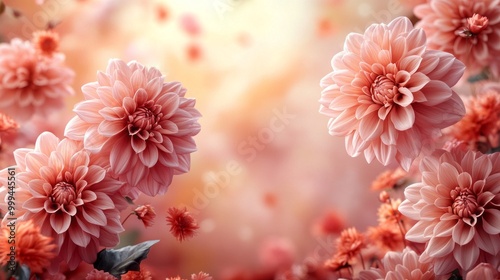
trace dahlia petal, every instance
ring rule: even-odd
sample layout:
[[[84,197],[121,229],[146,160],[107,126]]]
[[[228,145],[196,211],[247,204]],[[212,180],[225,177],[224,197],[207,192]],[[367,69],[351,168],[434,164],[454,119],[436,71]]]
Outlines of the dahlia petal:
[[[75,205],[70,204],[68,205],[62,205],[61,210],[65,213],[70,216],[72,216],[76,215],[77,211],[77,209]]]
[[[136,111],[137,105],[134,100],[130,97],[128,97],[128,96],[124,98],[122,102],[122,105],[128,115],[131,115]]]
[[[445,237],[443,238],[438,237],[434,237],[429,240],[429,241],[426,248],[426,251],[429,256],[434,258],[438,257],[442,257],[447,255],[454,251],[455,247],[455,242],[450,238]]]
[[[57,234],[61,234],[65,232],[69,229],[71,222],[71,216],[68,215],[59,211],[50,215],[50,224],[53,229]]]
[[[133,151],[127,143],[123,141],[118,141],[115,145],[111,150],[110,157],[110,163],[111,169],[114,173],[119,174],[121,174],[125,172],[127,168],[128,163],[132,156],[132,151]]]
[[[107,222],[107,219],[102,210],[92,206],[88,206],[90,207],[86,207],[82,208],[82,211],[83,217],[86,221],[87,222],[100,226],[105,226]]]
[[[133,89],[133,90],[137,91],[138,89],[143,88],[145,80],[144,79],[144,75],[142,71],[140,70],[135,70],[130,78],[130,82]],[[140,103],[141,104],[145,102]]]
[[[474,243],[470,243],[462,246],[457,246],[453,252],[454,257],[455,259],[459,264],[462,269],[467,271],[473,268],[477,261],[479,256],[479,250],[477,246],[476,247]]]
[[[158,161],[158,156],[159,158],[158,152],[158,148],[154,145],[148,145],[145,150],[141,153],[140,152],[139,157],[142,163],[147,167],[151,167],[155,165]]]
[[[500,237],[482,233],[479,230],[478,234],[474,234],[474,241],[477,246],[482,250],[487,253],[493,255],[497,255],[500,251],[500,241],[499,243]]]
[[[99,192],[96,192],[96,200],[93,201],[93,206],[103,210],[114,209],[115,207],[115,205],[113,201],[107,194]]]
[[[172,148],[174,148],[176,153],[182,154],[186,154],[194,152],[197,150],[195,142],[192,138],[175,137],[171,137],[162,143],[161,147],[165,147],[168,151],[168,152],[172,152],[170,149],[170,145],[168,145],[171,141],[172,145]]]
[[[431,56],[435,56],[439,58],[439,62],[435,69],[428,73],[423,73],[433,80],[439,80],[445,83],[450,87],[454,85],[459,81],[463,74],[465,70],[465,65],[461,61],[457,59],[452,55],[448,53],[439,51],[429,50],[424,57],[427,55]]]
[[[399,132],[397,142],[397,149],[400,154],[411,159],[411,161],[418,156],[419,152],[422,147],[422,142],[414,139],[421,139],[421,137],[418,132],[419,131],[409,129],[405,131]]]
[[[359,155],[362,150],[369,146],[369,143],[366,142],[362,140],[358,133],[351,133],[346,136],[345,141],[345,145],[347,153],[352,157],[355,157]]]
[[[44,209],[44,205],[47,200],[47,198],[43,198],[33,197],[23,203],[23,208],[27,209],[31,212],[36,213]]]
[[[74,140],[81,140],[84,138],[85,132],[88,129],[89,125],[88,123],[83,121],[79,116],[74,116],[68,123],[65,128],[64,132],[64,136]]]
[[[39,135],[39,136],[36,141],[35,146],[35,151],[38,151],[48,156],[56,149],[58,142],[59,144],[59,139],[53,134],[49,132],[44,132]]]
[[[473,164],[472,175],[472,179],[475,181],[484,179],[488,177],[492,169],[492,165],[490,160],[487,156],[483,155],[476,159]]]
[[[46,155],[36,152],[31,152],[27,154],[26,155],[26,170],[33,173],[38,174],[40,169],[44,166],[46,166],[48,161],[48,157]]]
[[[84,203],[89,203],[95,201],[97,198],[97,196],[94,191],[88,190],[83,190],[81,194],[81,199],[82,199]]]
[[[99,110],[103,108],[103,104],[98,100],[94,99],[92,100],[87,100],[79,103],[75,105],[74,112],[84,121],[88,123],[99,123],[101,119],[100,115],[98,113]]]
[[[427,242],[431,238],[424,236],[424,232],[427,228],[428,227],[428,223],[423,221],[419,221],[406,233],[405,238],[410,241],[419,243],[423,243]]]
[[[171,153],[162,153],[161,156],[160,154],[158,159],[160,164],[170,167],[175,167],[179,165],[179,159],[177,153],[169,152]]]
[[[457,179],[459,187],[465,189],[465,188],[469,188],[472,184],[472,179],[469,173],[463,172],[459,174]]]
[[[334,119],[330,119],[328,123],[329,132],[331,135],[338,136],[344,136],[352,131],[356,126],[357,121],[356,119],[352,117],[354,111],[350,109],[343,111],[338,117]]]
[[[75,216],[75,217],[79,227],[84,231],[95,237],[99,238],[100,228],[99,226],[91,223],[86,222],[83,217],[81,217],[78,215]]]
[[[128,183],[133,186],[137,186],[140,182],[142,180],[147,176],[148,172],[148,168],[141,163],[142,164],[138,164],[133,168],[126,174],[127,182]]]
[[[383,126],[382,122],[376,115],[372,114],[371,116],[366,116],[360,120],[358,131],[360,136],[363,141],[369,141],[375,138],[379,137],[383,130]]]
[[[86,247],[90,242],[91,238],[89,234],[86,233],[79,228],[75,227],[70,227],[68,233],[69,231],[69,235],[73,243],[74,243],[78,246],[82,247]]]
[[[450,164],[451,163],[445,162],[439,166],[438,178],[439,182],[446,186],[451,190],[452,189],[456,186],[458,185],[457,179],[459,174],[455,167]]]
[[[176,175],[186,173],[189,171],[191,159],[190,161],[190,155],[189,153],[187,154],[180,154],[178,157],[179,161],[179,165],[175,167],[174,168],[174,175]],[[162,180],[158,180],[156,181],[162,182]]]
[[[349,33],[346,38],[346,40],[344,44],[344,50],[349,52],[356,53],[359,55],[359,51],[364,39],[363,35],[356,33]]]
[[[98,98],[97,91],[96,93],[98,86],[99,88],[99,83],[95,82],[91,82],[93,83],[88,83],[83,85],[81,88],[81,90],[86,100],[87,99],[96,99]],[[98,75],[99,77],[99,72]]]
[[[453,270],[457,269],[458,264],[455,259],[448,256],[447,257],[439,258],[433,261],[434,274],[439,275],[445,275],[450,274]]]
[[[395,61],[399,61],[405,56],[406,56],[407,51],[407,47],[406,38],[402,37],[397,37],[399,38],[394,39],[391,43],[392,61],[397,62]]]
[[[470,242],[473,238],[476,232],[475,228],[474,227],[460,221],[455,225],[453,229],[452,236],[453,240],[459,245],[462,246]]]
[[[328,107],[335,110],[342,111],[349,108],[356,106],[358,104],[356,96],[344,95],[339,95],[333,99]]]
[[[433,80],[427,83],[421,90],[424,94],[427,100],[425,103],[428,106],[435,106],[444,102],[451,98],[453,93],[449,86],[447,86],[444,82]]]
[[[485,179],[485,183],[486,189],[492,193],[500,193],[500,171],[499,173],[491,174]],[[493,163],[492,166],[495,166]]]
[[[391,112],[390,116],[391,120],[394,125],[395,128],[400,131],[404,131],[409,129],[412,127],[415,122],[415,114],[412,106],[405,107],[395,106],[394,106],[392,111]]]
[[[107,137],[111,137],[116,135],[125,130],[126,126],[121,120],[116,121],[112,121],[104,120],[99,124],[98,129],[98,131],[102,136]]]
[[[107,121],[114,121],[123,120],[127,117],[125,110],[121,107],[106,107],[102,109],[97,112]]]
[[[97,127],[95,126],[90,126],[85,133],[84,139],[83,139],[85,147],[90,151],[94,153],[101,151],[101,150],[106,142],[109,138],[106,137],[100,134]]]
[[[393,34],[407,33],[413,29],[413,25],[410,20],[406,17],[400,16],[393,20],[387,25],[390,30],[392,30]]]
[[[500,210],[491,208],[485,210],[482,217],[483,224],[483,228],[485,232],[492,235],[496,235],[500,234]]]
[[[148,99],[148,94],[143,88],[139,88],[135,93],[133,98],[135,102],[139,105],[141,105],[145,103]]]
[[[169,93],[162,95],[157,99],[156,103],[161,105],[162,107],[163,118],[166,119],[170,118],[176,111],[179,107],[180,100],[178,95],[174,93]]]
[[[98,94],[98,99],[102,102],[104,106],[109,107],[114,107],[122,105],[113,97],[112,91],[112,87],[108,86],[101,86],[96,89],[97,96]]]
[[[134,135],[135,136],[130,137],[131,141],[131,146],[135,153],[137,154],[141,153],[146,149],[147,145],[146,141]]]
[[[163,79],[164,81],[163,77],[156,77],[152,79],[147,82],[145,89],[148,94],[149,99],[156,99],[157,95],[158,96],[162,89]]]
[[[450,237],[455,229],[457,224],[457,220],[442,220],[437,223],[433,230],[433,234],[437,237]]]
[[[376,111],[379,111],[385,108],[377,104],[359,104],[359,105],[356,109],[355,114],[355,118],[359,120],[362,119]],[[385,117],[386,116],[382,117],[379,114],[378,118],[383,120]]]

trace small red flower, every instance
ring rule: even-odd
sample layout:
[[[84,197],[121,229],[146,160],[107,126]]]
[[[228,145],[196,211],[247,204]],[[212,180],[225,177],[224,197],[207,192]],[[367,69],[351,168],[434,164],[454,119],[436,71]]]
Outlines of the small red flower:
[[[180,242],[195,235],[196,231],[199,227],[195,219],[189,213],[186,208],[181,209],[174,207],[170,207],[168,210],[168,215],[166,219],[168,224],[171,226],[170,231],[178,240]]]
[[[156,216],[154,209],[151,205],[146,204],[138,207],[134,210],[134,212],[137,216],[144,224],[145,227],[150,227],[154,224],[154,220]]]

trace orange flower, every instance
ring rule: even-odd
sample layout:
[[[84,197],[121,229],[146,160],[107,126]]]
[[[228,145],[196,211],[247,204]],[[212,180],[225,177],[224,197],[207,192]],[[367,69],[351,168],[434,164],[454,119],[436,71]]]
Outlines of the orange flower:
[[[142,269],[139,271],[129,271],[121,276],[121,280],[149,280],[153,279],[150,272],[146,270],[142,270]]]
[[[149,227],[153,225],[156,214],[153,207],[148,204],[137,207],[134,211],[134,212],[137,216],[144,224],[145,227]]]
[[[382,173],[372,182],[371,189],[375,191],[378,191],[388,189],[392,189],[396,188],[401,185],[402,178],[403,180],[406,175],[406,173],[403,169],[399,168],[397,168],[393,170],[388,170]]]
[[[180,243],[187,238],[192,237],[196,232],[199,227],[194,219],[187,210],[186,208],[182,209],[179,209],[175,207],[170,207],[168,210],[168,215],[166,219],[169,225],[171,226],[170,231],[178,240]]]
[[[209,274],[202,272],[197,273],[199,274],[192,274],[191,276],[191,280],[211,280],[213,279]]]
[[[367,232],[367,235],[374,245],[381,249],[385,251],[401,251],[404,247],[404,243],[402,238],[403,236],[400,231],[397,225],[384,224],[376,227],[370,227]]]
[[[46,30],[48,31],[38,31],[33,33],[33,43],[35,47],[41,54],[45,55],[50,56],[55,52],[56,52],[59,46],[59,38],[58,34],[50,30]]]
[[[11,235],[12,228],[9,228],[8,224],[0,229],[0,253],[0,264],[7,265],[11,259],[8,253],[11,252],[11,246],[15,246],[15,261],[22,265],[28,266],[31,272],[36,274],[43,273],[44,269],[49,266],[51,261],[56,255],[54,251],[57,246],[52,243],[52,238],[42,235],[39,228],[32,223],[31,219],[26,221],[19,221],[14,224],[15,228],[15,233]]]
[[[391,202],[381,204],[379,208],[378,209],[378,220],[380,224],[396,224],[401,220],[403,219],[403,215],[399,212],[398,208],[401,203],[401,199],[393,199],[389,201]]]
[[[339,238],[337,240],[337,253],[342,254],[348,256],[348,260],[359,254],[362,248],[366,247],[364,235],[360,233],[353,227],[351,227],[342,231]]]
[[[106,272],[100,270],[94,269],[92,271],[88,273],[85,279],[86,280],[116,280],[116,277]]]

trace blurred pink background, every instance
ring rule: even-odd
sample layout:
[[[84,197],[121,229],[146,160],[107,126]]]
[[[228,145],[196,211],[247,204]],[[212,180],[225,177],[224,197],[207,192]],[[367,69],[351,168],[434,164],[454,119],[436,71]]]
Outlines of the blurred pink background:
[[[34,122],[21,127],[24,139],[19,145],[31,145],[41,131],[49,129],[61,137],[66,123],[73,115],[72,109],[75,103],[83,99],[80,88],[84,83],[96,81],[96,72],[105,68],[109,58],[136,60],[145,65],[157,67],[170,80],[180,81],[188,90],[186,97],[197,98],[197,108],[204,115],[200,120],[202,131],[195,138],[199,150],[192,155],[191,172],[175,178],[166,195],[152,198],[141,196],[136,204],[150,203],[156,208],[157,217],[153,228],[145,229],[141,222],[133,217],[125,224],[126,231],[122,236],[123,245],[154,239],[161,240],[151,250],[148,258],[143,263],[157,279],[179,275],[185,278],[200,270],[209,273],[219,280],[232,271],[262,271],[272,266],[273,252],[278,255],[282,252],[295,264],[319,254],[321,261],[333,251],[332,238],[321,236],[313,229],[317,220],[330,211],[335,211],[343,220],[345,226],[355,226],[361,230],[376,223],[378,194],[369,190],[372,180],[386,168],[377,163],[368,165],[363,158],[350,158],[344,150],[344,139],[330,136],[327,130],[327,117],[319,114],[320,79],[331,71],[330,60],[342,47],[345,36],[352,31],[361,32],[371,23],[387,22],[400,15],[411,15],[409,4],[403,1],[333,0],[205,0],[201,1],[187,0],[48,0],[42,5],[36,5],[34,0],[4,0],[8,8],[0,17],[0,39],[5,42],[14,37],[29,39],[32,31],[44,29],[51,23],[60,36],[61,42],[60,50],[67,55],[67,64],[76,71],[74,87],[77,94],[68,100],[65,110],[54,113],[50,119]],[[172,206],[186,206],[199,222],[200,230],[194,238],[180,243],[171,235],[165,221],[166,209]],[[14,16],[13,9],[23,14],[19,17]]]

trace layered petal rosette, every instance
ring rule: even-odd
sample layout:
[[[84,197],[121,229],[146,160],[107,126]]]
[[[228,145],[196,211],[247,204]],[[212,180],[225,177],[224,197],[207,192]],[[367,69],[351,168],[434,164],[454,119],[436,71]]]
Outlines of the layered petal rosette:
[[[413,242],[425,243],[425,250],[420,257],[421,262],[433,262],[436,275],[446,275],[459,267],[462,276],[482,262],[492,263],[498,269],[498,260],[500,256],[500,153],[484,154],[456,146],[449,151],[437,150],[433,155],[424,158],[420,165],[422,175],[421,182],[410,185],[405,190],[405,199],[398,208],[402,214],[418,222],[407,232],[406,239]]]
[[[464,65],[452,55],[444,51],[426,50],[426,35],[422,29],[415,29],[408,18],[400,17],[387,24],[373,24],[362,34],[352,33],[348,35],[343,50],[332,58],[333,71],[321,80],[322,91],[320,112],[331,118],[328,124],[330,135],[344,136],[348,154],[354,157],[363,153],[369,163],[375,158],[386,166],[395,159],[404,169],[408,170],[412,162],[420,153],[423,146],[431,143],[433,137],[440,136],[441,129],[458,122],[465,113],[463,102],[451,88],[461,77],[464,71]]]
[[[15,190],[14,194],[16,206],[15,213],[19,220],[29,220],[39,227],[42,234],[51,237],[57,246],[56,252],[57,256],[52,262],[51,268],[57,270],[61,262],[66,262],[70,269],[75,269],[82,260],[92,264],[96,259],[98,251],[103,247],[112,247],[118,244],[119,240],[118,234],[124,230],[120,222],[120,211],[116,208],[122,208],[127,202],[116,193],[123,184],[107,176],[105,169],[95,163],[89,152],[83,149],[83,143],[67,139],[60,140],[50,132],[44,132],[38,137],[34,149],[18,149],[14,152],[16,166],[11,168],[15,174],[9,174],[9,169],[5,169],[0,172],[0,181],[4,190],[13,179],[7,179],[10,175],[15,177]],[[10,196],[5,196],[6,202]],[[10,215],[6,215],[7,222]]]
[[[86,149],[99,154],[104,160],[109,162],[111,172],[122,181],[127,182],[127,188],[123,189],[122,193],[131,195],[138,190],[150,196],[165,193],[172,180],[173,175],[187,172],[190,167],[190,154],[197,149],[193,137],[201,130],[197,120],[201,115],[194,107],[196,100],[185,98],[186,89],[178,82],[166,82],[158,69],[145,67],[136,62],[126,63],[120,60],[110,60],[105,73],[98,72],[97,81],[82,86],[85,100],[75,106],[76,115],[67,125],[65,135],[71,139],[82,140]]]
[[[433,49],[442,50],[453,54],[466,64],[468,72],[475,74],[488,66],[494,76],[499,77],[500,73],[500,60],[498,59],[500,55],[500,1],[496,0],[430,0],[423,4],[415,7],[414,12],[420,20],[417,26],[423,28],[428,36],[428,48]]]
[[[419,260],[419,255],[410,249],[406,248],[401,252],[397,252],[391,251],[387,253],[381,261],[382,264],[380,268],[371,268],[368,270],[364,270],[360,272],[359,279],[362,280],[391,279],[420,280],[432,280],[437,278],[432,270],[432,265],[428,263],[421,263]]]
[[[61,109],[64,105],[64,98],[70,95],[74,94],[71,84],[75,73],[69,68],[64,65],[65,57],[62,53],[54,52],[51,56],[41,55],[30,41],[23,41],[19,39],[14,39],[9,43],[0,43],[0,110],[19,121],[25,121],[37,114],[45,117],[56,109]]]

